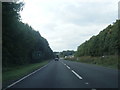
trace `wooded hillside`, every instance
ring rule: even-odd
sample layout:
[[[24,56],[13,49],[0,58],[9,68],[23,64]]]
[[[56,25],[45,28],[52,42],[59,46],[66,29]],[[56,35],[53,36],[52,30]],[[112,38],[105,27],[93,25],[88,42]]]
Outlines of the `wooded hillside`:
[[[116,20],[115,24],[114,22],[113,25],[110,25],[102,31],[97,35],[92,37],[87,41],[80,45],[77,50],[76,55],[77,57],[84,56],[97,56],[112,55],[116,55],[120,54],[119,49],[120,51],[120,38],[119,36],[120,32],[119,28],[120,30],[120,20]]]
[[[40,61],[50,59],[54,57],[53,52],[50,47],[46,39],[42,37],[38,31],[36,31],[30,26],[29,25],[22,22],[20,16],[19,12],[23,9],[23,3],[17,3],[7,2],[3,2],[2,5],[2,30],[3,28],[2,34],[3,38],[2,38],[3,43],[2,48],[3,48],[2,53],[3,67],[13,66],[16,65],[20,65],[24,64],[40,62]]]

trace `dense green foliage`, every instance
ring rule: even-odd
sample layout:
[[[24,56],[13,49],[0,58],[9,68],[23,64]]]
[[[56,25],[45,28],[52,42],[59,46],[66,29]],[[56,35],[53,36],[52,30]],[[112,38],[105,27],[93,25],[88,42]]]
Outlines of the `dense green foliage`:
[[[114,22],[113,25],[110,25],[102,31],[96,36],[91,37],[90,39],[79,46],[77,50],[76,55],[77,57],[84,56],[99,56],[112,55],[116,55],[120,54],[119,52],[120,48],[120,40],[119,36],[120,30],[119,31],[120,27],[120,20],[116,20],[115,24]]]
[[[3,51],[2,49],[3,57],[3,67],[13,66],[16,65],[20,65],[24,64],[40,62],[40,61],[50,59],[54,57],[53,52],[49,46],[49,45],[46,39],[42,37],[38,31],[36,31],[30,26],[29,25],[22,22],[20,16],[19,12],[22,10],[23,4],[24,3],[17,3],[7,2],[3,2],[2,5],[2,24],[3,32],[2,30],[3,38]]]

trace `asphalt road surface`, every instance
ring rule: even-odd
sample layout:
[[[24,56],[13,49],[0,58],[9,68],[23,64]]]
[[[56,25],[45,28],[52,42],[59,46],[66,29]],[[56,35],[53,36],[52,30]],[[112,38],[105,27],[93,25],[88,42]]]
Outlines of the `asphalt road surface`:
[[[56,61],[52,60],[52,61],[41,69],[36,71],[35,73],[28,76],[24,78],[24,79],[17,82],[9,86],[9,88],[118,88],[118,71],[113,69],[103,67],[99,66],[86,64],[82,63],[75,62],[63,60]]]

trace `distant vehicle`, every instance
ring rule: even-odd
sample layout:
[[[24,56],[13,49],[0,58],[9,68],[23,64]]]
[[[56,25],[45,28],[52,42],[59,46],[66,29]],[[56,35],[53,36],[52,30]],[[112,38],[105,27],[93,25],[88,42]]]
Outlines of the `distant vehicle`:
[[[59,59],[60,58],[55,58],[55,61],[58,61]]]
[[[55,57],[55,61],[58,61],[59,60],[59,56],[57,54]]]

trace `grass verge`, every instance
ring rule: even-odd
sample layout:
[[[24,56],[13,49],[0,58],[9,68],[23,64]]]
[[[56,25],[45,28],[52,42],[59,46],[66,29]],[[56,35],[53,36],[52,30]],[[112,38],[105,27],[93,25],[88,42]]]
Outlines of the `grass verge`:
[[[4,67],[4,72],[2,74],[2,81],[3,87],[4,87],[14,81],[21,78],[26,75],[36,70],[37,69],[38,69],[45,65],[49,63],[49,61],[44,61],[40,63],[38,63],[25,65],[13,67],[11,68],[7,68],[7,71]]]
[[[120,69],[118,66],[119,65],[118,60],[119,60],[118,56],[112,55],[114,56],[107,56],[101,57],[97,57],[85,56],[73,58],[66,58],[66,60],[76,61],[79,62],[91,64],[94,64],[102,66],[116,69]]]

